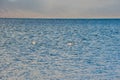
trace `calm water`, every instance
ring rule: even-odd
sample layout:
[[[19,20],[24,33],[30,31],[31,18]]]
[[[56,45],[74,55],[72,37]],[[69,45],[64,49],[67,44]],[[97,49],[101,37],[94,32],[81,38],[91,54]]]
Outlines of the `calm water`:
[[[86,19],[33,19],[0,19],[0,80],[120,80],[120,20],[118,19],[105,20],[103,19],[90,19],[92,20]]]

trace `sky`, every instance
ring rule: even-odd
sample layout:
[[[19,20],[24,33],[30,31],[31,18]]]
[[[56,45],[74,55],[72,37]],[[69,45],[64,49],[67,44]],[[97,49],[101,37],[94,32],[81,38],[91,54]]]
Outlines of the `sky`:
[[[120,18],[120,0],[0,0],[0,17],[20,18]]]

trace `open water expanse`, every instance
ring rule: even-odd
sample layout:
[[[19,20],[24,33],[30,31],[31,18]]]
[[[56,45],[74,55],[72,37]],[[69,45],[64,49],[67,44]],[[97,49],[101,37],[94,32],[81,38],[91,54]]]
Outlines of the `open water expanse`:
[[[120,80],[120,20],[118,19],[9,19],[5,18],[7,19],[0,19],[0,80]]]

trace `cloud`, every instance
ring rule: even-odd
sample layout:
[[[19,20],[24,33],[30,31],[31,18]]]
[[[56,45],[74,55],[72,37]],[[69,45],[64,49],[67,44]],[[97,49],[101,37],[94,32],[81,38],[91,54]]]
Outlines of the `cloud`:
[[[120,1],[118,0],[0,0],[0,13],[3,12],[10,12],[12,11],[17,13],[20,14],[19,11],[22,11],[22,13],[30,12],[33,13],[44,15],[47,17],[97,17],[102,16],[100,17],[109,16],[120,16],[119,14],[120,12],[120,8],[119,10],[120,4],[119,6]]]

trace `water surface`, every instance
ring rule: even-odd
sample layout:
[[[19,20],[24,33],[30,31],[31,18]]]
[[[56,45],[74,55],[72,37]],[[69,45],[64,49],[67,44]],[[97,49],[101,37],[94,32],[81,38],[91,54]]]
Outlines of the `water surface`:
[[[0,80],[120,80],[120,20],[118,19],[0,19]]]

